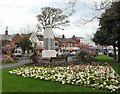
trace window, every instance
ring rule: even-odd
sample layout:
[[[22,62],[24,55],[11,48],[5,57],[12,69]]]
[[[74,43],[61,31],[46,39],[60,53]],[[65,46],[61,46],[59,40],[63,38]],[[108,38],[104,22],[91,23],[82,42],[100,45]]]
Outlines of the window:
[[[65,47],[65,44],[63,44],[63,47]]]
[[[72,43],[68,43],[68,47],[72,47]]]
[[[70,47],[70,43],[68,43],[68,47]]]
[[[55,46],[58,46],[58,44],[59,43],[55,42]]]

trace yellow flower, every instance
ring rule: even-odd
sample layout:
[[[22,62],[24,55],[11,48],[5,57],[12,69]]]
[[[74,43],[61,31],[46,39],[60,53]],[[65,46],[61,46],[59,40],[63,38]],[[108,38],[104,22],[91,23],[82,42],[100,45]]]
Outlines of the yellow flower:
[[[11,60],[11,57],[9,56],[7,56],[7,60]]]
[[[95,76],[91,75],[88,77],[92,78]]]

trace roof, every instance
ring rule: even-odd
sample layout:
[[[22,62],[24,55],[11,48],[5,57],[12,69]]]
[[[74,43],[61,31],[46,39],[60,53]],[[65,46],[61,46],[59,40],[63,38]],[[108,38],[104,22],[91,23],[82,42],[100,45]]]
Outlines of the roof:
[[[12,35],[10,35],[0,34],[0,40],[11,40],[19,33]]]
[[[13,38],[19,33],[12,35],[12,39]]]
[[[70,42],[75,43],[77,41],[75,41],[71,38],[57,38],[56,36],[56,39],[60,42]]]
[[[13,35],[10,35],[0,34],[0,40],[11,40],[13,37]]]
[[[78,39],[85,39],[82,37],[75,37]]]

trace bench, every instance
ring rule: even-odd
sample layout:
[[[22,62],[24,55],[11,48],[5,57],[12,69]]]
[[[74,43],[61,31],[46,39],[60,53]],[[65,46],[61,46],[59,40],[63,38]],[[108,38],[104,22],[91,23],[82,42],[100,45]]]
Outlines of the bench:
[[[69,57],[65,56],[63,57],[51,57],[50,59],[50,63],[53,63],[57,61],[57,62],[61,62],[64,63],[62,62],[66,63],[67,62],[67,58]]]
[[[65,63],[67,62],[67,57],[57,57],[45,58],[40,57],[39,59],[38,57],[38,62],[51,63],[62,63],[60,62]]]

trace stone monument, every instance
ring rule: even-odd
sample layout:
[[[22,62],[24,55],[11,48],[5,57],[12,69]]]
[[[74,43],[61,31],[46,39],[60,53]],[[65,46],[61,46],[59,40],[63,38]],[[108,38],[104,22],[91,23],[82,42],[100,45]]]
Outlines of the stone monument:
[[[46,25],[44,32],[44,44],[43,42],[44,46],[44,50],[42,52],[42,57],[47,58],[56,57],[56,53],[55,49],[54,45],[55,47],[54,38],[54,34],[52,30],[51,25]]]

